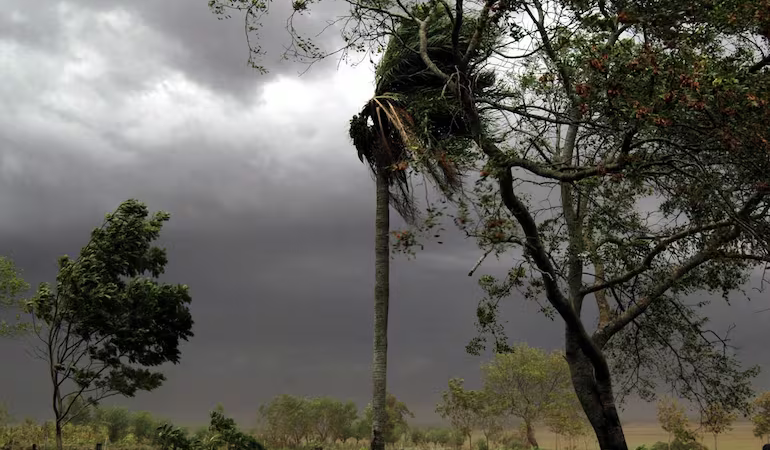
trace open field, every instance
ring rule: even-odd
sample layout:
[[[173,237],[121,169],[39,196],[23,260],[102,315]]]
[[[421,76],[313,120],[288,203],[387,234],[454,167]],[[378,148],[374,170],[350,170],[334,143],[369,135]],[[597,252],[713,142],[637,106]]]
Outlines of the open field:
[[[752,434],[752,425],[747,422],[735,423],[732,431],[719,436],[717,446],[718,450],[760,450],[763,443]],[[633,450],[642,445],[650,446],[658,441],[667,442],[667,435],[657,423],[630,423],[623,426],[629,447]],[[556,436],[541,426],[536,430],[538,442],[543,449],[555,449]],[[599,449],[594,439],[586,440],[579,443],[578,449]],[[703,437],[703,442],[709,449],[714,450],[713,435],[708,434]],[[560,438],[560,449],[564,448],[564,438]],[[697,424],[693,424],[691,428],[696,428]],[[474,436],[475,440],[482,436]]]

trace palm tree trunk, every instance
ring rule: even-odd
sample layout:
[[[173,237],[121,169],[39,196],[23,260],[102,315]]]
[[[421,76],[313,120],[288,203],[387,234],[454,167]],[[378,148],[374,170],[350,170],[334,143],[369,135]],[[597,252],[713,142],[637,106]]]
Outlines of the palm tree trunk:
[[[372,412],[373,412],[371,450],[385,450],[385,442],[384,431],[387,419],[386,410],[387,343],[389,292],[389,260],[390,256],[389,239],[389,184],[386,169],[379,169],[376,174],[375,250],[374,337],[372,374],[373,380],[373,389]]]

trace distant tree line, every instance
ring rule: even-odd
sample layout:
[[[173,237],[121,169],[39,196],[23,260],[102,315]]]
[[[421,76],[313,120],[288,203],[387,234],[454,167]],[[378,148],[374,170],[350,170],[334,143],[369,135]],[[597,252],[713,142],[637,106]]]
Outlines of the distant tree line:
[[[359,414],[358,409],[352,401],[344,402],[330,397],[306,398],[284,394],[276,397],[259,408],[259,434],[268,445],[281,448],[296,448],[306,444],[322,445],[326,443],[345,442],[352,440],[359,442],[370,438],[372,422],[372,409],[370,404]],[[408,432],[407,417],[414,417],[405,404],[388,393],[386,404],[387,419],[383,434],[387,443],[395,443]]]

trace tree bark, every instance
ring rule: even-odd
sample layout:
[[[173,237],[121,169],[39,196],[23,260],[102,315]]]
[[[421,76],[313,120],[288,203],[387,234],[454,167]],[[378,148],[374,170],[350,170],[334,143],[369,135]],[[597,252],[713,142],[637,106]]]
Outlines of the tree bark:
[[[578,343],[576,334],[568,329],[566,333],[566,357],[570,370],[573,386],[586,415],[594,430],[601,450],[628,450],[628,448],[615,404],[612,387],[608,382],[598,381],[594,375],[594,368],[589,360],[582,351]]]
[[[374,331],[373,362],[372,374],[373,388],[372,413],[373,412],[371,450],[385,450],[385,439],[384,432],[387,420],[386,405],[387,343],[389,292],[389,188],[388,177],[385,168],[376,172],[375,248]]]
[[[535,448],[539,448],[531,422],[527,421],[526,423],[525,421],[526,427],[526,433],[528,442],[531,447]]]

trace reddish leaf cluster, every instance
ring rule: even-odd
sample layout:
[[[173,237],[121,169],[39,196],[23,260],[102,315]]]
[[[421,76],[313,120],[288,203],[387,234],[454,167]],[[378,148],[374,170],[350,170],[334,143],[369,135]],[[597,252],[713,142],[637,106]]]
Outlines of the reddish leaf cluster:
[[[584,83],[580,83],[575,86],[575,91],[580,97],[585,99],[586,98],[590,95],[590,87],[588,84]]]

